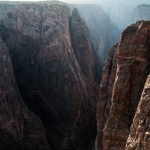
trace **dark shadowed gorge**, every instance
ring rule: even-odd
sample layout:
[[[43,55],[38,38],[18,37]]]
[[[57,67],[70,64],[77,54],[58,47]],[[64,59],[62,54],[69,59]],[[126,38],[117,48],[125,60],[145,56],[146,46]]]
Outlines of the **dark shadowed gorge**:
[[[0,37],[0,61],[1,59],[0,68],[0,102],[1,100],[0,107],[0,113],[1,111],[0,120],[0,149],[3,150],[8,150],[12,149],[15,150],[26,149],[33,150],[42,149],[49,150],[51,149],[48,143],[45,135],[45,131],[42,123],[39,117],[35,116],[32,112],[31,113],[24,103],[22,98],[19,92],[16,81],[14,77],[14,73],[13,68],[12,61],[7,47]]]

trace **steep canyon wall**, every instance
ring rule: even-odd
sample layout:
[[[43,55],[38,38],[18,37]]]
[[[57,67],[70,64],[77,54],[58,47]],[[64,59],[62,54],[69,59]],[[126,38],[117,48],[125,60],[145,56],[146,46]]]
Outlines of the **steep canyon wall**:
[[[97,116],[98,134],[96,142],[96,148],[105,150],[110,149],[114,150],[118,149],[123,150],[125,149],[127,138],[128,140],[127,145],[127,149],[132,149],[144,147],[148,146],[147,138],[143,142],[142,139],[137,144],[136,140],[138,137],[147,137],[148,131],[146,133],[146,122],[140,122],[141,118],[146,119],[149,109],[145,112],[141,111],[145,107],[141,103],[145,100],[144,95],[141,97],[142,93],[148,88],[146,81],[150,68],[149,64],[150,46],[150,41],[149,37],[150,33],[150,22],[142,21],[136,23],[124,30],[121,36],[121,42],[117,45],[113,46],[107,58],[104,69],[100,89],[100,98],[97,105]],[[143,87],[146,82],[145,88]],[[145,114],[146,116],[141,115]],[[131,135],[129,136],[130,131]],[[137,117],[142,116],[139,118]]]
[[[63,5],[47,4],[19,4],[21,5],[1,4],[0,9],[1,13],[0,18],[0,34],[8,47],[13,63],[15,75],[20,92],[30,110],[40,117],[46,130],[46,137],[52,149],[87,149],[92,147],[96,132],[96,120],[95,116],[96,94],[96,84],[94,78],[93,68],[94,62],[93,55],[93,50],[89,31],[84,21],[80,16],[77,9],[73,10],[72,14],[67,6]]]

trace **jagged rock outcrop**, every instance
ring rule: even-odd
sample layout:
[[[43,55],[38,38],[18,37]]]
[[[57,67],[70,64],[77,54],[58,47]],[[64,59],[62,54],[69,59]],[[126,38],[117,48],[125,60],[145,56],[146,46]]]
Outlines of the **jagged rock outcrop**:
[[[75,53],[75,55],[81,67],[81,69],[84,75],[88,77],[93,81],[93,74],[92,69],[94,61],[92,55],[93,57],[93,51],[91,43],[90,34],[89,30],[86,25],[83,19],[84,18],[81,18],[78,12],[78,9],[76,8],[74,8],[72,12],[72,15],[70,19],[70,35],[72,43],[73,48]],[[88,50],[89,49],[91,50]],[[87,57],[84,57],[85,56]]]
[[[52,149],[60,150],[61,149],[85,149],[90,147],[95,137],[96,122],[95,115],[95,83],[92,68],[94,63],[93,56],[93,51],[89,31],[83,20],[79,15],[77,10],[75,9],[71,15],[68,7],[64,5],[46,4],[36,4],[22,4],[16,6],[12,9],[2,6],[0,10],[3,14],[0,18],[0,34],[7,45],[10,51],[14,67],[15,75],[20,92],[24,99],[26,104],[36,115],[40,117],[46,130],[47,139]]]
[[[103,129],[104,127],[109,114],[111,104],[112,90],[114,83],[116,75],[117,63],[117,48],[118,44],[117,44],[113,46],[108,54],[106,61],[104,66],[102,79],[100,87],[99,96],[100,98],[97,103],[97,132],[98,130],[96,141],[96,149],[102,148],[103,146],[102,141],[103,143]]]
[[[33,114],[33,113],[29,111],[27,107],[24,103],[22,98],[20,95],[14,76],[14,72],[12,63],[8,48],[7,47],[4,43],[0,36],[0,61],[1,59],[0,68],[0,120],[0,149],[3,150],[11,150],[9,149],[16,150],[50,150],[48,143],[46,138],[44,129],[40,119]]]
[[[107,150],[109,149],[114,150],[118,149],[123,150],[125,149],[126,142],[129,135],[130,127],[138,105],[147,77],[149,73],[150,67],[149,62],[150,64],[149,54],[150,56],[150,40],[149,36],[150,30],[150,21],[145,22],[143,21],[132,25],[125,29],[121,36],[121,40],[117,48],[117,69],[116,65],[112,66],[115,62],[115,60],[111,66],[108,62],[105,67],[110,66],[109,68],[104,70],[103,78],[108,77],[108,69],[109,71],[110,78],[106,80],[106,88],[104,85],[104,78],[102,81],[101,86],[101,92],[102,94],[102,89],[109,89],[109,82],[114,85],[111,89],[107,90],[108,94],[112,94],[111,98],[105,96],[105,90],[104,90],[104,94],[100,95],[100,99],[98,100],[97,111],[98,129],[101,128],[101,123],[103,126],[103,122],[101,122],[101,116],[100,111],[101,107],[100,103],[104,104],[103,100],[106,101],[111,99],[111,104],[109,114],[107,119],[105,126],[103,130],[103,135],[98,136],[103,138],[103,150]],[[113,84],[114,76],[111,76],[111,69],[112,71],[116,70],[115,82]],[[112,59],[113,55],[109,58],[110,54],[107,60]],[[108,113],[109,108],[105,106],[107,111]],[[100,145],[100,140],[96,142]],[[101,134],[102,131],[98,131],[98,133]],[[97,147],[97,149],[101,149],[101,147]],[[110,103],[109,101],[108,105],[109,107]],[[96,138],[99,140],[101,139]],[[134,122],[133,125],[134,127]]]
[[[142,20],[150,20],[150,14],[149,16],[150,12],[150,4],[141,4],[143,5],[138,5],[135,10],[134,19],[135,21]]]
[[[117,28],[113,23],[109,21],[109,18],[103,10],[100,5],[88,4],[84,4],[80,5],[69,5],[70,9],[77,8],[78,8],[79,12],[79,13],[85,21],[90,31],[93,44],[94,51],[95,65],[94,63],[95,77],[97,82],[99,85],[101,80],[102,74],[102,70],[108,51],[113,44],[119,41],[120,32]]]
[[[130,135],[127,141],[126,150],[149,150],[150,146],[150,123],[149,125],[150,118],[149,116],[150,112],[150,76],[148,76],[146,83],[144,87],[140,101],[134,118],[133,123],[130,130]]]

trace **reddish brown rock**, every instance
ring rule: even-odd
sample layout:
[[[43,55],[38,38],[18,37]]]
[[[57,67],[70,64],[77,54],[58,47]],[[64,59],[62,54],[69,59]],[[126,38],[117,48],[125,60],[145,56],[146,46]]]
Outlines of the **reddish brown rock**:
[[[99,98],[97,104],[97,132],[96,145],[96,149],[102,148],[103,134],[103,129],[104,127],[109,114],[111,102],[112,92],[114,90],[112,90],[114,83],[116,74],[117,62],[117,49],[118,43],[111,48],[111,49],[108,55],[104,66],[102,80],[100,86]]]
[[[126,150],[149,150],[150,148],[150,76],[148,76],[148,78],[144,87],[140,101],[136,111],[130,131],[130,134],[128,138],[126,146]]]
[[[139,22],[136,24],[134,24],[126,29],[121,36],[121,40],[117,48],[117,67],[115,81],[113,87],[109,90],[112,90],[111,105],[109,115],[106,122],[105,126],[103,130],[103,139],[98,139],[103,141],[103,150],[115,150],[117,149],[124,150],[129,133],[130,127],[137,108],[146,79],[149,72],[149,68],[150,40],[149,36],[150,30],[150,22]],[[97,116],[98,123],[98,127],[103,122],[99,121],[102,117]],[[99,114],[99,104],[97,114]],[[105,77],[105,72],[103,76]],[[96,148],[100,149],[101,147]],[[106,75],[107,78],[107,72]]]

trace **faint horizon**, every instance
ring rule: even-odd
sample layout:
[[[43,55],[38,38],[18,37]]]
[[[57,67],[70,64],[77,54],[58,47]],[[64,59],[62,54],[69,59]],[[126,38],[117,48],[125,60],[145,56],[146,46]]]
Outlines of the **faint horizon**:
[[[104,4],[116,4],[131,5],[146,4],[150,4],[150,0],[139,0],[133,1],[129,0],[123,1],[125,0],[77,0],[72,2],[72,0],[62,0],[63,2],[70,3],[88,3],[99,4],[103,3]]]
[[[76,1],[70,0],[60,0],[60,1],[71,4],[109,4],[113,5],[114,4],[129,5],[133,5],[146,4],[150,4],[150,0],[138,0],[134,1],[128,0],[125,1],[121,0],[74,0]],[[0,0],[1,1],[23,1],[21,2],[26,1],[35,1],[33,2],[38,1],[47,1],[49,0]],[[49,1],[54,1],[55,0],[51,0]]]

